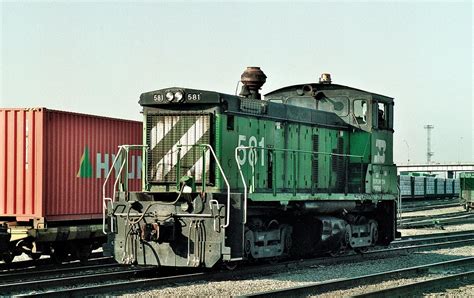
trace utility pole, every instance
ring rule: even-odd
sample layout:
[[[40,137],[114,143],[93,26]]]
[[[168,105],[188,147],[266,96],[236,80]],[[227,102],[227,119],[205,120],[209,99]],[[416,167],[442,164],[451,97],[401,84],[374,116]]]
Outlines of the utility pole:
[[[410,150],[408,142],[404,139],[403,141],[404,141],[407,147],[407,164],[410,164]]]
[[[427,164],[431,164],[431,158],[434,154],[433,150],[432,152],[431,149],[431,130],[435,129],[434,128],[434,125],[431,125],[429,124],[424,126],[424,127],[427,131]]]

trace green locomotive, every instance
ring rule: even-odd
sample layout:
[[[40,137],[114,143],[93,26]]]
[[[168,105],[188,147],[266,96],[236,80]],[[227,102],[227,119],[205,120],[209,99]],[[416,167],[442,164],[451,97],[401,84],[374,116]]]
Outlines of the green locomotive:
[[[291,256],[306,256],[325,253],[337,254],[347,249],[363,250],[376,244],[388,245],[396,236],[397,174],[393,159],[393,98],[332,83],[329,74],[323,74],[318,83],[301,84],[282,88],[269,93],[262,100],[259,90],[267,79],[259,67],[250,67],[241,75],[242,89],[239,96],[186,88],[169,88],[143,93],[140,97],[144,118],[144,146],[123,146],[117,157],[119,172],[111,198],[103,198],[109,218],[109,250],[119,262],[146,265],[186,267],[214,267],[217,263],[230,264],[236,261],[281,258]],[[143,191],[127,192],[127,153],[134,149],[143,150]]]
[[[461,200],[464,204],[464,208],[468,211],[469,211],[474,208],[474,172],[462,172],[459,177],[460,181],[460,196]]]

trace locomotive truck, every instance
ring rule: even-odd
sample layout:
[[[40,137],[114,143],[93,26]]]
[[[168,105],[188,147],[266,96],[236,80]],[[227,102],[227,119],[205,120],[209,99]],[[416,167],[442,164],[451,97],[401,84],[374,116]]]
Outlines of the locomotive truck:
[[[248,67],[241,76],[242,88],[239,96],[212,91],[175,87],[161,89],[141,94],[139,103],[143,108],[143,145],[122,145],[117,156],[122,156],[120,167],[127,169],[127,155],[136,150],[143,152],[142,191],[128,191],[126,169],[114,181],[114,192],[104,193],[104,223],[107,216],[108,245],[104,249],[122,263],[179,267],[211,267],[220,264],[231,266],[241,261],[268,260],[324,254],[337,254],[347,250],[363,250],[374,245],[387,245],[396,237],[397,173],[393,160],[393,98],[333,83],[329,74],[323,74],[317,83],[299,84],[281,88],[262,96],[259,91],[267,77],[259,67]]]

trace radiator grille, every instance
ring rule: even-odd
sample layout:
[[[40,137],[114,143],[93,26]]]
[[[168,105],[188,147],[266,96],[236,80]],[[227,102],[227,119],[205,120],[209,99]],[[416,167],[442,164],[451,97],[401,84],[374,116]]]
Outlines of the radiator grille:
[[[266,112],[267,103],[265,101],[253,99],[241,98],[240,101],[240,109],[241,111],[246,113],[258,115],[259,114],[265,114]]]
[[[146,135],[150,150],[148,154],[148,181],[152,183],[175,183],[177,178],[178,164],[180,165],[180,176],[186,175],[193,176],[197,183],[202,183],[203,168],[205,169],[207,183],[210,178],[210,153],[206,150],[205,157],[205,165],[203,166],[203,152],[201,147],[190,147],[184,146],[178,151],[178,145],[211,144],[210,140],[211,132],[211,114],[195,114],[147,114],[147,130]]]

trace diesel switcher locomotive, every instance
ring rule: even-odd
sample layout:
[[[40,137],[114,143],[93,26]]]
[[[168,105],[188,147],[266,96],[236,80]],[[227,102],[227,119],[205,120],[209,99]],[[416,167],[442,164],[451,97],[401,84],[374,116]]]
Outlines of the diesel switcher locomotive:
[[[346,250],[362,250],[374,245],[387,245],[396,237],[397,174],[393,159],[393,98],[333,83],[329,74],[323,74],[317,83],[298,84],[273,91],[262,97],[259,91],[267,77],[259,67],[248,67],[241,76],[242,88],[238,95],[186,88],[169,88],[143,93],[139,102],[143,109],[143,145],[121,145],[117,158],[121,170],[114,183],[114,193],[104,193],[104,229],[108,234],[108,244],[105,248],[118,262],[131,264],[182,267],[211,267],[220,264],[232,266],[235,262],[341,253]],[[142,192],[130,192],[127,185],[128,154],[136,149],[143,152]]]

